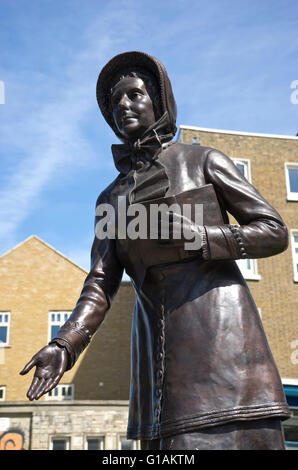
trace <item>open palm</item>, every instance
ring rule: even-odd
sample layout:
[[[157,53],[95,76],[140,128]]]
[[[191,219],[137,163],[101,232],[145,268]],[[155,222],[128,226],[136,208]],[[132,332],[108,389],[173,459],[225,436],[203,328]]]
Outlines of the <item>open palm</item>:
[[[68,357],[66,349],[54,344],[50,344],[41,349],[38,353],[34,355],[30,361],[28,362],[20,373],[22,375],[27,374],[35,365],[36,368],[32,382],[27,392],[27,396],[31,401],[35,399],[38,400],[41,396],[54,388],[58,383],[66,370]]]

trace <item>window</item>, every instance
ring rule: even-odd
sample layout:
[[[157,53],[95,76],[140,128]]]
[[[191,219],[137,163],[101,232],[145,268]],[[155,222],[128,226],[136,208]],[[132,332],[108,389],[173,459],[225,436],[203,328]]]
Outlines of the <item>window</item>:
[[[292,255],[293,259],[294,277],[294,281],[297,282],[298,282],[298,230],[295,230],[291,231],[291,235]]]
[[[285,164],[286,174],[286,179],[287,195],[287,199],[291,201],[298,201],[298,163],[287,163]]]
[[[297,408],[290,408],[291,412],[291,417],[284,422],[282,428],[283,426],[283,431],[286,448],[288,450],[298,450],[298,423]]]
[[[58,384],[53,390],[49,391],[45,398],[48,400],[57,400],[61,401],[68,400],[73,400],[74,398],[74,385],[72,384]]]
[[[7,386],[0,386],[0,401],[5,401],[6,387]]]
[[[257,261],[253,259],[238,259],[237,262],[239,268],[244,278],[248,280],[258,280],[261,278],[257,270]],[[250,161],[247,159],[233,159],[234,163],[241,173],[249,182],[251,182],[251,178]]]
[[[133,440],[127,440],[126,437],[122,436],[120,436],[118,445],[118,449],[121,450],[136,450],[137,448],[137,441]]]
[[[243,276],[246,280],[260,280],[261,278],[262,277],[258,274],[257,267],[257,261],[254,259],[238,259],[240,260],[236,260],[236,262]]]
[[[250,182],[251,182],[251,176],[250,165],[250,161],[247,159],[235,159],[233,158],[232,160],[243,176]]]
[[[72,312],[62,311],[58,312],[49,312],[49,341],[55,337],[57,333],[60,328],[68,319],[71,313]]]
[[[10,317],[10,313],[8,312],[0,312],[0,346],[5,346],[9,344],[9,335]]]
[[[69,438],[56,438],[56,437],[51,439],[51,450],[69,450]]]
[[[85,445],[86,450],[104,450],[104,437],[99,437],[93,436],[95,437],[87,437],[86,442],[86,447]]]
[[[287,450],[298,450],[298,380],[294,378],[283,378],[282,381],[285,394],[287,402],[290,408],[290,418],[283,422],[282,424],[285,443]]]

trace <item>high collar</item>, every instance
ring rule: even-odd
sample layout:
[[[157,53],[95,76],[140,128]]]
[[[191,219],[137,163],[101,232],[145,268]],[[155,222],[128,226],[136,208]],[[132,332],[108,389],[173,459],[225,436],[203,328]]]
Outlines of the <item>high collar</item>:
[[[137,167],[138,161],[146,162],[150,162],[155,159],[163,148],[165,144],[169,142],[174,137],[173,133],[163,134],[162,132],[168,117],[166,111],[162,117],[146,130],[141,137],[134,142],[127,142],[123,144],[112,145],[111,147],[115,166],[121,174],[127,174],[132,169]]]

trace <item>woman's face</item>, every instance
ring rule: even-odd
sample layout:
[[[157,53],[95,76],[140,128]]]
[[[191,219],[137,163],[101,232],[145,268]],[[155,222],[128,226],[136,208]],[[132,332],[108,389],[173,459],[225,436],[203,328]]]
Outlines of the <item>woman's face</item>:
[[[134,141],[142,135],[146,129],[156,121],[154,113],[152,101],[146,89],[144,82],[140,78],[130,77],[125,77],[118,82],[112,91],[111,100],[114,121],[120,133],[128,140]]]

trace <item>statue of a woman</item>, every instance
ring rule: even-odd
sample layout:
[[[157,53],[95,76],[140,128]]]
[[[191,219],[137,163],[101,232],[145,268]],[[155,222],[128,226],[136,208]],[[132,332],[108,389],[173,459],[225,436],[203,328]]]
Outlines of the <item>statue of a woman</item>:
[[[95,237],[92,249],[91,268],[74,311],[53,340],[32,358],[23,370],[23,375],[36,365],[34,378],[27,394],[30,400],[37,399],[57,385],[65,370],[71,368],[102,322],[119,287],[124,268],[131,278],[136,294],[136,304],[133,317],[131,353],[132,358],[129,416],[127,438],[141,440],[142,449],[284,449],[280,420],[290,416],[279,374],[268,345],[255,303],[236,263],[236,259],[269,257],[285,250],[288,245],[288,231],[279,214],[242,175],[230,159],[218,150],[197,145],[187,145],[172,141],[176,131],[176,105],[165,67],[155,58],[141,52],[127,52],[112,58],[100,73],[97,85],[97,101],[105,119],[123,143],[111,146],[119,176],[98,196],[97,207],[107,203],[117,211],[119,197],[123,198],[129,206],[174,198],[195,197],[204,204],[204,225],[195,225],[191,219],[178,214],[169,222],[170,234],[174,232],[177,222],[181,222],[185,234],[187,230],[200,237],[201,243],[196,250],[185,250],[184,238],[133,239],[117,236]],[[235,217],[239,225],[229,225],[227,210]]]

